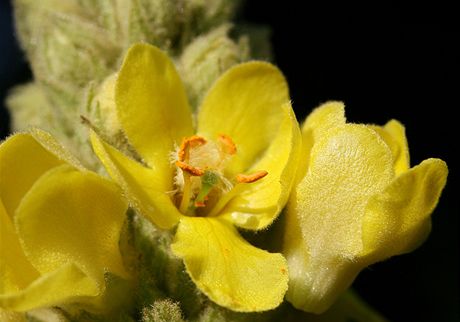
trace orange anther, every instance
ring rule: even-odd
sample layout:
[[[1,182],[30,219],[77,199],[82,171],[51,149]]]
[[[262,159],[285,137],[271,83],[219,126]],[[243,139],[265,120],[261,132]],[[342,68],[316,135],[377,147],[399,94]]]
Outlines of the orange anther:
[[[194,205],[198,208],[199,207],[205,207],[205,205],[206,207],[205,202],[195,201]]]
[[[229,136],[224,134],[220,134],[218,137],[219,142],[221,143],[225,150],[225,152],[231,155],[234,155],[237,151],[236,145],[235,144],[233,140]]]
[[[201,169],[197,167],[194,167],[182,161],[176,161],[176,166],[177,166],[188,173],[193,176],[201,176],[204,174],[204,170]]]
[[[191,148],[198,146],[203,145],[207,143],[206,139],[200,136],[194,135],[193,136],[184,138],[181,144],[180,148],[178,152],[178,157],[179,161],[185,161],[187,157],[188,151]]]
[[[236,176],[236,180],[240,183],[252,183],[257,181],[261,179],[267,175],[268,173],[267,171],[263,170],[259,171],[258,171],[252,174],[247,175],[243,174],[239,174]]]

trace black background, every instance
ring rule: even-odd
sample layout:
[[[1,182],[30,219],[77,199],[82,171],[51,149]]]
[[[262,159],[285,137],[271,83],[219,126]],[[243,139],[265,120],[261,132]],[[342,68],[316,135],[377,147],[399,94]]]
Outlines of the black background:
[[[374,265],[360,274],[354,285],[363,297],[392,321],[459,321],[459,255],[458,240],[459,230],[458,159],[458,119],[453,115],[459,107],[459,52],[454,49],[460,38],[454,25],[454,10],[439,4],[399,7],[389,2],[373,2],[372,6],[354,6],[324,2],[319,6],[314,2],[295,1],[273,2],[251,0],[242,8],[237,20],[271,26],[275,61],[289,80],[294,108],[300,121],[318,104],[332,99],[345,101],[348,121],[383,124],[391,118],[396,118],[406,125],[411,152],[411,163],[414,165],[429,157],[439,157],[448,162],[450,170],[447,187],[433,216],[433,231],[427,242],[415,252]],[[9,88],[31,78],[25,59],[15,43],[9,3],[3,0],[0,5],[0,99],[2,103]],[[3,139],[8,133],[8,116],[2,104],[0,110],[0,135]]]

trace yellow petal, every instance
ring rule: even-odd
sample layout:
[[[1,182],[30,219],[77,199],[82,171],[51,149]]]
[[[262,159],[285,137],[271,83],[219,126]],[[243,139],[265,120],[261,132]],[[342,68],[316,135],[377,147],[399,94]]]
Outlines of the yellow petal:
[[[198,133],[210,139],[215,139],[220,134],[225,134],[231,137],[236,144],[238,152],[232,159],[229,169],[232,174],[241,173],[248,169],[264,151],[268,148],[278,132],[281,123],[285,116],[283,105],[289,102],[289,94],[286,82],[280,71],[273,65],[261,62],[250,62],[235,66],[227,71],[217,80],[204,99],[198,115]]]
[[[6,211],[9,216],[14,216],[16,208],[24,195],[41,175],[48,170],[64,163],[48,151],[29,134],[20,133],[10,137],[4,142],[0,146],[0,196]]]
[[[383,127],[387,132],[391,134],[395,141],[398,143],[400,152],[395,160],[395,170],[397,175],[408,170],[410,166],[410,162],[408,145],[404,127],[401,123],[396,120],[391,120]]]
[[[25,289],[9,294],[0,294],[0,307],[16,311],[25,311],[39,307],[60,305],[61,304],[79,300],[80,297],[97,296],[100,291],[98,285],[73,263],[68,263],[63,265],[56,270],[42,276],[36,280]]]
[[[73,263],[83,272],[97,283],[100,290],[104,289],[104,272],[109,271],[120,276],[126,276],[118,246],[120,233],[125,217],[127,206],[124,200],[120,197],[121,193],[115,184],[91,172],[82,172],[65,165],[51,170],[42,176],[22,199],[15,216],[18,234],[28,259],[41,274],[46,274],[54,271],[68,263]]]
[[[346,123],[344,102],[332,101],[323,104],[313,110],[306,119],[302,127],[302,151],[301,153],[302,157],[299,164],[297,177],[300,179],[304,177],[307,170],[310,157],[311,150],[315,142],[321,138],[324,133],[333,128],[344,125]]]
[[[306,274],[305,268],[308,267],[309,255],[308,248],[302,234],[301,224],[301,216],[295,213],[296,206],[296,189],[294,189],[291,196],[286,209],[287,213],[285,217],[285,226],[283,227],[285,232],[283,240],[283,254],[287,261],[289,269],[289,279],[288,290],[286,294],[286,298],[295,308],[302,309],[305,304],[304,300],[310,292],[311,282]]]
[[[382,127],[378,126],[371,126],[382,138],[387,144],[392,152],[394,159],[394,164],[396,176],[408,170],[410,166],[409,161],[409,153],[407,140],[405,134],[405,129],[402,124],[395,120],[390,120],[386,125]]]
[[[32,128],[27,133],[31,135],[42,147],[57,158],[80,170],[84,171],[85,169],[78,159],[73,155],[65,148],[49,133],[45,131],[36,128]]]
[[[172,228],[178,221],[181,215],[172,202],[170,197],[166,192],[167,190],[164,182],[159,178],[155,172],[130,159],[98,137],[96,133],[91,132],[91,139],[94,150],[104,165],[110,175],[122,188],[129,200],[132,206],[149,219],[159,227],[165,229]]]
[[[445,185],[448,171],[445,162],[439,159],[428,159],[398,177],[382,192],[373,196],[369,201],[366,208],[366,213],[363,219],[363,255],[370,257],[373,262],[385,259],[391,256],[409,252],[423,242],[430,230],[431,226],[430,215],[434,209]]]
[[[37,129],[33,129],[26,133],[19,133],[11,136],[0,145],[0,196],[6,211],[9,216],[13,216],[16,208],[22,198],[36,180],[46,171],[56,166],[66,163],[80,169],[84,169],[82,165],[48,133]]]
[[[0,200],[0,273],[0,294],[5,294],[14,292],[24,288],[37,278],[40,277],[38,273],[29,262],[26,258],[21,246],[10,216],[8,216]]]
[[[344,125],[346,121],[345,114],[345,106],[343,102],[335,101],[330,101],[323,104],[316,108],[309,114],[304,123],[302,127],[302,133],[304,134],[310,131],[314,131],[319,134],[323,133],[338,126]],[[314,135],[318,137],[320,135]]]
[[[24,313],[15,312],[13,311],[3,310],[1,307],[0,310],[0,321],[5,322],[27,322],[27,320],[24,314]]]
[[[156,47],[146,44],[136,44],[129,49],[117,78],[115,97],[118,115],[120,121],[130,142],[158,176],[169,178],[172,186],[173,169],[170,164],[169,155],[174,149],[175,144],[179,145],[183,137],[190,136],[193,131],[191,113],[183,86],[172,61],[166,55]]]
[[[288,231],[283,251],[288,261],[290,273],[290,282],[287,299],[296,307],[309,312],[321,313],[333,303],[337,296],[349,286],[363,265],[354,261],[362,249],[361,232],[361,223],[368,199],[385,188],[393,177],[393,159],[390,150],[377,133],[364,125],[343,125],[325,132],[312,148],[309,170],[291,195],[287,210]],[[295,231],[299,226],[301,231]]]
[[[393,177],[392,156],[390,151],[386,145],[375,132],[365,126],[348,124],[329,131],[312,149],[310,167],[305,177],[297,187],[297,208],[292,215],[301,216],[303,233],[313,256],[321,256],[327,253],[332,254],[341,254],[345,256],[353,256],[361,250],[361,221],[369,197],[383,190]]]
[[[248,229],[262,229],[270,225],[283,208],[286,203],[293,184],[300,152],[301,137],[299,127],[293,111],[290,104],[285,104],[283,108],[285,112],[279,130],[268,149],[258,162],[254,164],[248,172],[250,173],[259,170],[264,170],[268,172],[267,176],[256,182],[248,184],[243,184],[245,189],[231,201],[225,209],[224,213],[238,226]]]
[[[287,286],[287,269],[285,260],[281,254],[273,254],[252,246],[243,239],[232,225],[226,221],[218,218],[192,217],[183,217],[179,225],[172,248],[173,252],[184,260],[187,271],[200,290],[216,303],[235,311],[245,312],[269,310],[275,308],[282,302]]]

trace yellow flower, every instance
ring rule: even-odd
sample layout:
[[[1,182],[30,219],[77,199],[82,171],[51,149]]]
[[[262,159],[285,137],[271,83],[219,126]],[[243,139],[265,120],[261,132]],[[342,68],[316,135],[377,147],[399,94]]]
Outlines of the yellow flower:
[[[290,278],[287,299],[296,307],[310,312],[321,313],[329,307],[340,293],[349,287],[355,277],[364,267],[392,256],[412,251],[427,237],[431,226],[430,215],[436,205],[446,181],[447,169],[446,163],[438,159],[428,159],[413,168],[409,168],[409,156],[404,127],[394,119],[382,127],[346,123],[343,103],[329,102],[315,110],[307,119],[302,129],[304,162],[300,168],[298,177],[299,183],[294,189],[287,207],[287,218],[284,250],[289,266]]]
[[[282,254],[273,254],[252,246],[240,236],[235,226],[251,230],[260,230],[270,225],[286,203],[295,173],[295,163],[300,147],[300,131],[289,103],[288,89],[284,77],[273,65],[260,62],[242,64],[228,70],[212,87],[199,108],[196,130],[183,86],[171,60],[161,51],[150,45],[136,44],[128,52],[115,84],[115,99],[118,118],[130,142],[140,156],[141,162],[132,160],[103,141],[93,131],[92,140],[94,149],[109,173],[121,186],[133,206],[160,228],[169,229],[178,224],[172,249],[175,254],[183,259],[188,273],[199,289],[216,303],[236,311],[260,311],[275,308],[282,300],[287,287],[287,266]]]
[[[120,192],[115,184],[85,169],[47,133],[37,130],[33,130],[28,133],[21,133],[13,135],[0,145],[0,308],[11,311],[24,311],[40,307],[76,303],[90,304],[102,294],[105,288],[104,275],[106,271],[125,277],[126,273],[124,269],[118,247],[118,241],[127,205],[119,196]]]

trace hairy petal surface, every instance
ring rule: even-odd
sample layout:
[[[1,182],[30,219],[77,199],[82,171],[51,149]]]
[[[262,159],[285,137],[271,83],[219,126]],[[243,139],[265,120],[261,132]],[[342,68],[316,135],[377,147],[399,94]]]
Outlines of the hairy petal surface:
[[[286,203],[294,181],[296,173],[296,167],[300,154],[301,136],[297,121],[290,105],[286,103],[283,107],[285,112],[280,127],[276,136],[261,159],[257,162],[249,169],[249,173],[262,169],[267,171],[268,175],[263,179],[245,186],[241,193],[237,195],[223,211],[232,221],[236,225],[243,228],[255,230],[263,229],[272,223],[275,218],[279,214]]]
[[[191,112],[183,85],[173,63],[164,52],[153,46],[146,44],[136,44],[129,49],[118,75],[115,92],[115,98],[118,117],[128,138],[131,143],[146,162],[159,177],[170,180],[164,180],[172,187],[173,170],[169,161],[169,154],[174,148],[175,144],[180,144],[183,137],[190,136],[193,132]]]
[[[134,208],[149,219],[159,227],[165,229],[172,228],[178,221],[181,215],[175,206],[158,176],[154,171],[129,158],[122,153],[103,141],[95,132],[91,132],[91,139],[94,151],[102,162],[112,178],[121,186],[125,194]]]
[[[91,278],[73,263],[68,263],[61,266],[57,269],[41,276],[33,282],[26,288],[10,294],[0,294],[0,306],[16,311],[25,311],[40,307],[53,306],[67,302],[71,302],[88,296],[93,297],[100,294],[100,286]]]
[[[391,153],[382,140],[371,130],[364,126],[348,124],[329,131],[312,149],[310,166],[306,176],[297,187],[297,215],[301,218],[303,234],[310,250],[314,256],[326,256],[332,254],[353,257],[361,250],[361,221],[369,197],[383,190],[393,177],[392,158]]]
[[[396,120],[392,120],[383,126],[371,126],[382,138],[387,144],[391,150],[393,155],[396,176],[410,169],[410,162],[408,145],[405,133],[405,129],[403,125]]]
[[[30,264],[23,251],[12,221],[6,212],[0,200],[0,253],[1,257],[0,264],[0,294],[5,294],[12,293],[24,288],[40,276],[35,268]]]
[[[323,104],[313,110],[308,116],[301,127],[302,135],[302,151],[299,166],[297,172],[297,177],[299,181],[305,176],[309,163],[311,150],[316,141],[320,140],[323,134],[329,130],[342,125],[346,124],[345,111],[345,105],[341,102],[335,101],[331,101]]]
[[[104,288],[104,272],[109,271],[120,276],[127,277],[118,247],[119,237],[127,206],[120,196],[120,191],[113,183],[91,172],[81,172],[65,165],[49,171],[38,180],[23,199],[16,212],[16,223],[18,234],[28,259],[41,274],[45,275],[56,270],[69,263],[73,263],[97,285],[101,292]]]
[[[295,307],[319,314],[329,307],[340,293],[348,287],[363,266],[355,260],[363,248],[361,237],[361,224],[367,202],[370,197],[382,191],[390,182],[394,175],[392,153],[376,132],[366,126],[346,124],[326,131],[312,149],[309,168],[305,176],[300,182],[293,193],[287,211],[289,232],[285,234],[284,252],[289,262],[291,275],[287,298]],[[300,226],[300,230],[295,233],[298,228],[293,226]]]
[[[238,151],[229,165],[229,173],[234,174],[243,172],[250,168],[268,148],[276,136],[286,113],[284,107],[289,101],[289,93],[286,81],[281,72],[273,65],[262,62],[251,62],[240,64],[231,68],[221,76],[211,88],[203,101],[198,114],[198,134],[214,140],[220,134],[228,135],[233,139],[237,147]]]
[[[446,163],[439,159],[428,159],[397,177],[382,192],[371,197],[366,207],[362,228],[363,248],[362,256],[368,257],[374,262],[396,255],[410,252],[421,244],[430,232],[431,226],[431,220],[430,216],[436,205],[446,183],[448,171]]]
[[[286,261],[282,255],[270,253],[255,247],[246,242],[232,225],[225,220],[217,218],[189,217],[183,217],[179,225],[172,248],[174,253],[183,259],[187,270],[192,279],[200,290],[216,303],[235,311],[245,312],[269,310],[278,306],[282,301],[287,288],[288,275]]]

